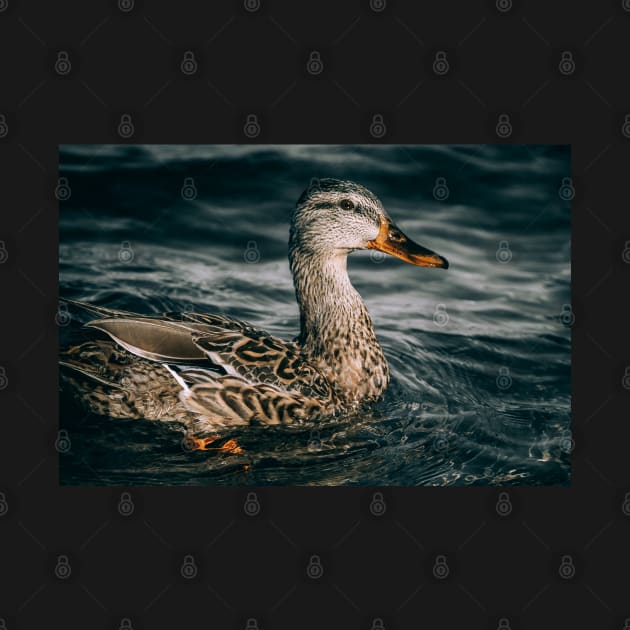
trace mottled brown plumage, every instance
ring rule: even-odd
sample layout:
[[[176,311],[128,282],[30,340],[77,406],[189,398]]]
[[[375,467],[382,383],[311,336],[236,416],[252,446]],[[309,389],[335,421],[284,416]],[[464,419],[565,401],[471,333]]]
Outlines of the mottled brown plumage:
[[[389,383],[388,363],[376,338],[367,308],[350,282],[346,268],[347,254],[357,249],[375,248],[420,266],[448,267],[446,260],[410,241],[395,227],[379,201],[370,191],[352,182],[326,179],[314,180],[300,198],[292,217],[289,245],[289,256],[300,312],[300,334],[295,341],[284,341],[244,322],[228,317],[190,313],[144,316],[87,304],[71,303],[97,316],[86,325],[110,336],[63,350],[60,359],[64,384],[91,411],[114,417],[176,420],[188,423],[196,430],[247,424],[286,424],[312,421],[356,409],[359,405],[379,399]]]

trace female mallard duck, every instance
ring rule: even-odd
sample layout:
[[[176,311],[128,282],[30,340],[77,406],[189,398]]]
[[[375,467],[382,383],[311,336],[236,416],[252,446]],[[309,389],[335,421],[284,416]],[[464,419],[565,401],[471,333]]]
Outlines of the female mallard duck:
[[[358,249],[376,249],[418,266],[448,268],[448,260],[408,239],[393,223],[377,197],[367,189],[350,181],[323,179],[314,181],[299,199],[292,216],[289,243],[289,258],[300,314],[300,333],[295,341],[284,341],[244,322],[219,315],[188,313],[145,316],[74,302],[99,317],[85,324],[107,334],[111,338],[83,343],[62,352],[63,378],[85,407],[94,412],[115,417],[178,420],[191,424],[197,429],[258,423],[273,424],[302,422],[357,409],[361,403],[377,400],[390,382],[388,364],[375,335],[368,310],[347,276],[347,254]]]

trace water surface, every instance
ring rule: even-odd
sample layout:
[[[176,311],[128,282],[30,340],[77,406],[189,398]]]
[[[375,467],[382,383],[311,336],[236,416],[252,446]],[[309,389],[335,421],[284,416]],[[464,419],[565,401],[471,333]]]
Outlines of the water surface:
[[[288,219],[297,198],[313,177],[348,178],[366,186],[381,198],[390,215],[410,237],[449,259],[450,270],[423,269],[373,252],[352,253],[348,266],[351,279],[367,304],[392,371],[392,382],[383,400],[362,416],[318,426],[236,429],[224,437],[237,439],[244,453],[190,452],[182,448],[183,427],[174,423],[116,419],[85,414],[61,391],[61,427],[69,432],[72,448],[61,456],[61,483],[100,485],[213,484],[542,485],[570,482],[570,201],[561,186],[570,173],[570,149],[560,146],[164,146],[64,145],[60,152],[60,175],[67,178],[71,196],[60,204],[60,296],[147,314],[171,310],[217,312],[244,319],[288,340],[298,333],[297,307],[287,261]],[[62,345],[82,339],[81,321],[75,318],[60,330]]]

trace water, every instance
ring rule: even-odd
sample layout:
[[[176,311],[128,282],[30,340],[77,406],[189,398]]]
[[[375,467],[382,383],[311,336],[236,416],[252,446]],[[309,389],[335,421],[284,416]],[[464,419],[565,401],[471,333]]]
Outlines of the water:
[[[361,251],[350,256],[350,277],[367,304],[393,373],[387,395],[366,415],[317,426],[237,429],[221,437],[236,439],[243,453],[187,451],[181,447],[182,427],[173,423],[88,416],[61,391],[61,427],[68,431],[73,449],[61,457],[61,483],[100,485],[214,484],[541,485],[570,483],[570,276],[570,203],[559,194],[562,178],[570,175],[569,147],[553,146],[140,146],[66,145],[60,152],[60,175],[68,178],[72,196],[60,206],[60,296],[148,314],[169,310],[217,312],[244,319],[288,340],[298,332],[297,307],[287,260],[288,221],[294,202],[313,177],[349,178],[363,184],[380,197],[391,216],[410,237],[449,259],[450,270],[423,269]],[[62,345],[81,338],[80,321],[60,328]],[[441,176],[449,191],[445,200],[434,187]]]

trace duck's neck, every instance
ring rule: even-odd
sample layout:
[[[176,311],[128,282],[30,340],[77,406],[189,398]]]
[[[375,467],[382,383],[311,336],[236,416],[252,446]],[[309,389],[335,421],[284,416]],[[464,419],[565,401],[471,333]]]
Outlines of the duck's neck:
[[[351,283],[347,271],[347,257],[345,252],[327,256],[309,251],[291,250],[290,260],[300,312],[300,343],[337,389],[340,396],[348,401],[377,398],[386,388],[389,378],[387,362],[376,338],[369,313],[361,297]]]

